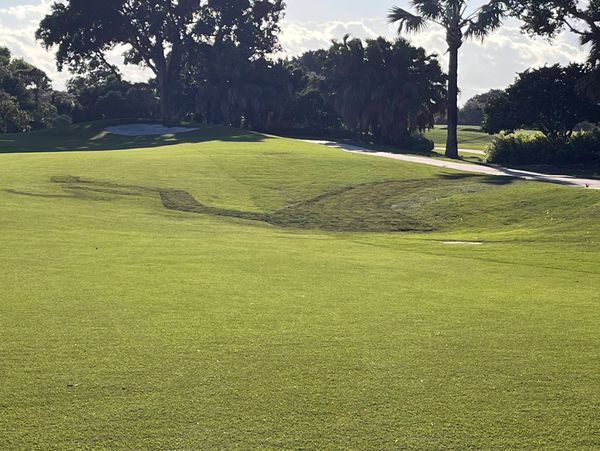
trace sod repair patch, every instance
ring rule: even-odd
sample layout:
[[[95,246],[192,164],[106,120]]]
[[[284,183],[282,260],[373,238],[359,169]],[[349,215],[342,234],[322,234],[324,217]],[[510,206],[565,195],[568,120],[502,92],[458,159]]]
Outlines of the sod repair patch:
[[[398,204],[393,205],[382,196],[389,188],[390,183],[370,184],[347,187],[290,205],[271,213],[261,213],[220,208],[204,205],[187,192],[179,189],[159,188],[120,184],[112,182],[86,179],[76,176],[52,176],[50,182],[60,184],[66,194],[35,193],[25,192],[9,189],[10,194],[44,197],[69,197],[99,201],[106,200],[106,195],[125,196],[137,196],[158,195],[165,209],[190,213],[201,214],[264,222],[274,226],[339,231],[432,231],[433,228],[399,212]],[[370,198],[364,199],[364,192],[370,192]],[[380,198],[378,202],[374,202],[376,198]]]

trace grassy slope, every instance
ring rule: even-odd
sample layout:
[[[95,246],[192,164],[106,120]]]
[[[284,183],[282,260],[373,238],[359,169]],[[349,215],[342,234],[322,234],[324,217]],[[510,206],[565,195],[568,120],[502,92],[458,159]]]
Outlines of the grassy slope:
[[[217,128],[180,138],[178,145],[122,151],[19,153],[0,154],[0,262],[0,381],[0,449],[65,448],[376,448],[593,448],[599,446],[600,364],[597,345],[600,335],[600,243],[600,194],[545,184],[440,174],[434,168],[345,153],[291,140],[268,138]],[[49,182],[51,177],[68,175],[135,186],[183,189],[212,207],[269,213],[328,192],[337,193],[299,213],[326,216],[326,224],[343,223],[348,217],[365,216],[366,228],[404,216],[433,226],[433,233],[349,233],[276,227],[260,222],[165,210],[155,192],[101,192]],[[97,124],[88,130],[72,129],[69,136],[43,134],[5,138],[4,150],[73,147],[114,148],[142,145],[123,138],[98,136]],[[449,239],[487,240],[484,246],[449,246],[440,242]]]

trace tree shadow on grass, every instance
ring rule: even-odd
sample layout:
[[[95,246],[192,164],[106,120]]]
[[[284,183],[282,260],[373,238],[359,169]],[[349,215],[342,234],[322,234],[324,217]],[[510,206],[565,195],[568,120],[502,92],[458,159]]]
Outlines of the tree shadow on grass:
[[[581,178],[596,179],[600,179],[600,162],[595,163],[566,165],[550,165],[546,164],[532,165],[511,165],[513,171],[522,171],[536,173],[540,173],[558,176],[576,177]]]
[[[351,152],[365,153],[366,154],[382,152],[401,155],[411,155],[428,157],[433,158],[441,158],[439,154],[432,151],[424,150],[420,150],[402,149],[387,145],[383,145],[367,142],[363,142],[355,140],[345,139],[338,141],[334,141],[327,139],[310,140],[306,140],[306,141],[329,147]]]
[[[459,180],[470,180],[472,181],[486,184],[499,186],[508,185],[521,180],[521,179],[515,177],[509,176],[504,176],[486,175],[471,173],[444,173],[440,174],[437,174],[437,177],[446,180],[458,181]]]
[[[498,166],[490,166],[499,171],[502,175],[486,175],[473,173],[439,174],[438,177],[450,180],[463,180],[467,179],[481,182],[482,183],[496,185],[507,185],[519,181],[532,181],[551,184],[553,185],[583,187],[583,186],[590,187],[584,184],[587,181],[584,179],[576,180],[569,176],[562,176],[559,178],[552,178],[560,176],[555,176],[507,168],[503,168]],[[596,181],[593,180],[587,180],[591,185]]]
[[[142,136],[123,136],[105,132],[107,127],[117,125],[147,123],[158,123],[151,120],[123,119],[125,120],[100,121],[83,124],[77,124],[66,128],[54,129],[25,133],[0,135],[0,154],[5,153],[65,152],[80,151],[93,151],[122,150],[138,148],[151,148],[171,145],[200,143],[210,141],[233,142],[259,142],[269,138],[259,133],[225,126],[219,126],[195,124],[165,124],[170,125],[187,126],[198,129],[189,132],[173,134]]]

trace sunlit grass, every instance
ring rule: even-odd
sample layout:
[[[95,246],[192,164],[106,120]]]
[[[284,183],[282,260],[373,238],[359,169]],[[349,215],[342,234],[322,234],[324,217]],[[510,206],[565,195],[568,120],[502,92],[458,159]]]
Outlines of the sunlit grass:
[[[330,148],[224,128],[205,128],[167,143],[164,138],[131,139],[99,135],[104,123],[62,131],[9,137],[0,157],[0,288],[0,449],[206,449],[225,448],[464,449],[519,448],[592,449],[597,446],[600,391],[598,344],[600,337],[600,193],[549,184],[462,174],[431,167],[341,152]],[[180,189],[213,210],[178,211],[165,208],[160,192]],[[260,218],[283,211],[289,221],[274,225]],[[224,211],[254,212],[253,220],[217,214]],[[401,224],[426,226],[409,233],[387,231]],[[448,245],[447,241],[478,241],[482,245]]]

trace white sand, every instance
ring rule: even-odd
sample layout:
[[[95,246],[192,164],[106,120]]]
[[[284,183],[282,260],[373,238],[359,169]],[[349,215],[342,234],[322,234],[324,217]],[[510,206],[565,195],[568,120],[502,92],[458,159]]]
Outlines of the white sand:
[[[138,124],[127,124],[107,127],[105,131],[112,134],[127,136],[139,136],[160,135],[186,133],[197,130],[199,128],[181,127],[167,127],[161,124],[149,124],[140,123]]]

